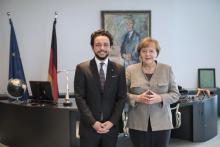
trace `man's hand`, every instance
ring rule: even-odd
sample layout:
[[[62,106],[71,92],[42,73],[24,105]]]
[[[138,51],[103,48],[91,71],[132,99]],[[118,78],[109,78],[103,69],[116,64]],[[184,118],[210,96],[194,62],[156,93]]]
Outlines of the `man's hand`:
[[[98,121],[97,120],[93,126],[92,126],[96,131],[96,132],[101,134],[108,133],[110,129],[113,125],[110,121],[105,121],[107,122],[102,123]]]
[[[122,57],[126,60],[131,60],[131,56],[132,57],[130,53],[126,53],[128,54],[122,54]]]
[[[113,125],[113,123],[109,121],[107,121],[101,124],[101,125],[104,129],[109,131],[112,127]]]

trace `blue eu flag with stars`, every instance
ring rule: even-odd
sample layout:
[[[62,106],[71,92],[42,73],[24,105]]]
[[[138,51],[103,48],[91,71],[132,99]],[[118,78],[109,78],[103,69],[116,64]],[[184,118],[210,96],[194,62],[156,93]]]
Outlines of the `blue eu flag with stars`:
[[[11,19],[9,19],[10,27],[11,25],[10,42],[10,46],[9,63],[9,79],[20,79],[24,81],[26,83],[25,75],[24,72],[21,59],[20,56],[19,50],[17,42],[16,35],[15,33],[13,24]],[[21,96],[20,100],[27,100],[29,96],[28,91],[27,89],[26,91],[22,97]]]

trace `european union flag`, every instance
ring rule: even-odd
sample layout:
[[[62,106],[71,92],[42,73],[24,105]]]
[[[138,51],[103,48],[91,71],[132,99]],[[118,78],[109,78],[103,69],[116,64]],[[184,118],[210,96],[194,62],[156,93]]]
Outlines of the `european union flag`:
[[[26,81],[23,69],[22,62],[21,60],[18,46],[16,36],[14,29],[13,24],[11,19],[9,19],[10,24],[11,28],[10,39],[10,47],[9,64],[9,79],[20,79],[24,81],[26,84]],[[26,91],[20,100],[27,100],[29,96],[28,91],[27,89]]]

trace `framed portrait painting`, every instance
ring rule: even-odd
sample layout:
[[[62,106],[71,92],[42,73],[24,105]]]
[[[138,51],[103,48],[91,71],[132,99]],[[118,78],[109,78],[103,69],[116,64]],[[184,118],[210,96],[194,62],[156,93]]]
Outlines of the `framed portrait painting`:
[[[101,11],[101,24],[102,28],[108,31],[112,34],[114,40],[114,44],[110,52],[110,58],[114,61],[118,62],[126,67],[131,64],[138,63],[139,61],[139,57],[137,52],[137,48],[138,44],[142,38],[151,36],[151,11]]]

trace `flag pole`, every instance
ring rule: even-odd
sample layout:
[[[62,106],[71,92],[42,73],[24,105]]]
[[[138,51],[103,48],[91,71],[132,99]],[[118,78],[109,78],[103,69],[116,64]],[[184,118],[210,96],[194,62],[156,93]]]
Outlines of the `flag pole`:
[[[10,12],[7,12],[7,15],[10,21],[11,17],[10,14],[11,16]]]
[[[55,12],[55,17],[53,23],[52,35],[51,42],[51,48],[49,62],[48,79],[51,83],[53,96],[54,101],[57,101],[59,97],[58,83],[57,80],[57,47],[56,30],[56,22],[57,12]]]
[[[9,12],[7,12],[7,14],[9,21],[10,25],[12,23],[11,18],[11,13]]]
[[[56,10],[55,12],[54,15],[55,13],[55,18],[54,19],[56,20],[58,16],[58,12]]]
[[[10,40],[9,63],[9,75],[8,77],[10,82],[10,79],[17,79],[23,82],[25,82],[24,83],[26,87],[21,86],[24,90],[22,96],[17,96],[17,100],[18,99],[22,98],[22,101],[26,102],[29,96],[28,90],[27,87],[26,80],[24,72],[20,55],[18,45],[14,28],[11,18],[11,13],[9,12],[7,12],[7,15],[8,17],[11,30],[10,33]]]

